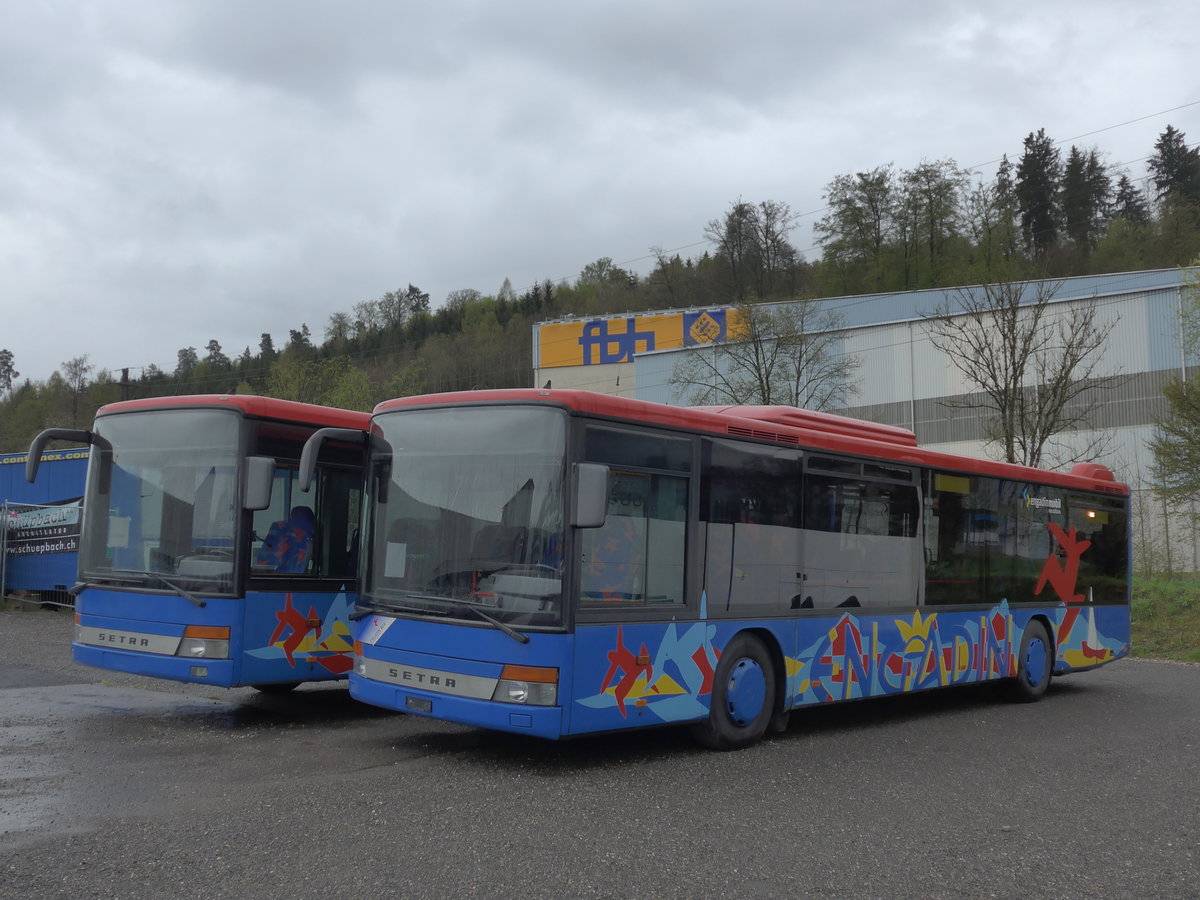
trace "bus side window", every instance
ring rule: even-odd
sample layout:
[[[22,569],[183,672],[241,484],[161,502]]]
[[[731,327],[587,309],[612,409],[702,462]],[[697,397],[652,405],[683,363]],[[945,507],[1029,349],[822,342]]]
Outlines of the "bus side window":
[[[583,555],[581,594],[584,603],[683,603],[684,544],[687,503],[687,480],[676,476],[610,470],[608,515],[604,527],[582,531]]]
[[[276,468],[270,507],[255,512],[251,551],[251,571],[257,575],[296,575],[318,577],[351,578],[355,575],[357,523],[361,502],[361,491],[358,476],[353,470],[330,466],[318,468],[313,484],[307,492],[300,491],[296,469],[281,465]]]
[[[685,551],[692,441],[647,431],[588,425],[585,434],[584,460],[609,465],[607,522],[602,528],[579,530],[581,574],[580,597],[585,607],[598,608],[614,604],[639,605],[684,604]]]
[[[704,588],[710,615],[777,614],[802,601],[802,586],[797,572],[801,562],[800,501],[801,456],[795,449],[715,439],[703,443],[700,488],[700,515],[704,528]]]

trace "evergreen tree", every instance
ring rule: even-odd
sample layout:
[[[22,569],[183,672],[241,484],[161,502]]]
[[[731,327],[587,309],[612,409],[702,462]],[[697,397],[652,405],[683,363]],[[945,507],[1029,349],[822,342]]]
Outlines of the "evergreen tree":
[[[1020,210],[1021,222],[1026,248],[1040,259],[1057,240],[1059,217],[1059,193],[1062,174],[1059,150],[1042,128],[1035,134],[1031,133],[1024,139],[1024,151],[1017,167],[1015,188]]]
[[[310,330],[306,323],[302,323],[301,330],[289,329],[289,349],[302,353],[307,353],[313,349]]]
[[[6,392],[11,394],[13,382],[20,374],[14,367],[14,356],[9,349],[4,348],[0,350],[0,392]]]
[[[1200,148],[1188,148],[1184,133],[1168,125],[1155,144],[1155,149],[1147,163],[1156,191],[1156,197],[1161,201],[1176,201],[1195,202],[1200,201]]]
[[[1144,192],[1137,188],[1127,174],[1122,173],[1118,178],[1112,210],[1113,218],[1120,217],[1130,224],[1136,226],[1145,225],[1150,219],[1149,207]]]
[[[1062,183],[1062,208],[1065,232],[1076,248],[1086,253],[1094,249],[1107,219],[1111,189],[1111,184],[1106,168],[1100,160],[1096,150],[1083,151],[1073,145],[1069,152]]]
[[[220,344],[216,339],[211,339],[206,346],[206,355],[204,362],[208,364],[212,367],[219,370],[226,370],[231,367],[231,363],[228,357],[223,352]]]

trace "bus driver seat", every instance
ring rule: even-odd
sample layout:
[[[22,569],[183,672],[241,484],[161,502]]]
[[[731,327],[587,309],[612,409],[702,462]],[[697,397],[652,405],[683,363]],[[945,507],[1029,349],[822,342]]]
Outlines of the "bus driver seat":
[[[272,523],[262,546],[256,555],[256,565],[271,569],[276,573],[298,574],[305,571],[312,551],[315,528],[315,515],[309,506],[298,506],[293,508],[288,519]]]

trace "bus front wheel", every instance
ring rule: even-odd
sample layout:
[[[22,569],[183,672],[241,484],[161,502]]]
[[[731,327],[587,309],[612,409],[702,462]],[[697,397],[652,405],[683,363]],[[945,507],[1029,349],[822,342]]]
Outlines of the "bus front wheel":
[[[713,749],[732,750],[744,748],[758,741],[770,723],[774,712],[776,687],[774,668],[770,653],[760,640],[750,635],[738,635],[724,648],[714,676],[709,717],[694,726],[694,735],[700,743]]]
[[[1032,619],[1024,629],[1018,654],[1017,676],[1009,682],[1011,699],[1020,702],[1031,702],[1039,700],[1047,690],[1051,677],[1054,655],[1054,648],[1046,628],[1042,622]]]

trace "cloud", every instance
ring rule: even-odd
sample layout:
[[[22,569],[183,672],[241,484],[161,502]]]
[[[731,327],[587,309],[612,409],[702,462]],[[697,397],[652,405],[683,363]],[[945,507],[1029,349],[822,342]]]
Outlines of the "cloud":
[[[176,350],[216,338],[232,356],[268,331],[280,342],[304,321],[318,338],[331,314],[413,282],[439,303],[450,290],[469,287],[493,294],[507,276],[518,290],[545,279],[571,278],[601,255],[646,272],[652,246],[696,255],[705,225],[737,198],[782,200],[806,215],[795,243],[814,256],[808,226],[820,214],[823,186],[839,174],[950,157],[991,177],[1000,154],[1019,155],[1023,136],[1042,127],[1059,140],[1200,99],[1200,85],[1185,38],[1200,17],[1191,5],[1161,0],[1140,4],[1053,2],[1013,10],[943,2],[824,4],[682,2],[366,4],[149,0],[74,3],[11,4],[0,47],[0,278],[6,296],[0,338],[26,376],[43,379],[64,360],[86,353],[98,367],[174,366]],[[1168,121],[1196,138],[1198,106],[1105,132],[1083,141],[1138,169]]]

